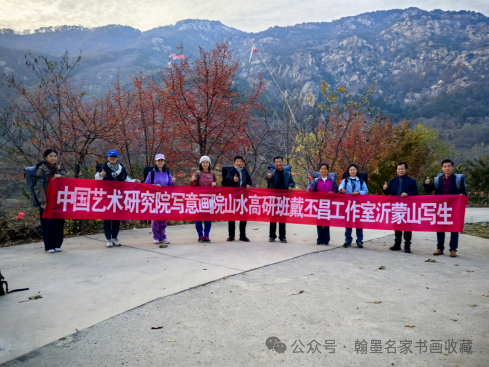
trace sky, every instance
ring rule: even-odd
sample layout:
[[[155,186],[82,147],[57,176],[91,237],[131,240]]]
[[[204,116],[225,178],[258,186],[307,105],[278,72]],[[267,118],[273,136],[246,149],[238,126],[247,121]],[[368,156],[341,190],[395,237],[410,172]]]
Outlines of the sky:
[[[43,27],[70,25],[84,26],[90,28],[113,24],[127,25],[144,31],[162,26],[174,24],[179,20],[192,19],[219,20],[224,24],[248,32],[259,32],[274,26],[285,26],[308,22],[327,22],[345,17],[378,10],[401,9],[416,7],[426,10],[438,9],[455,11],[462,10],[470,10],[489,15],[489,0],[469,0],[460,1],[448,0],[425,0],[421,1],[391,0],[276,0],[117,0],[1,0],[0,21],[0,28],[9,28],[16,31],[33,30]]]

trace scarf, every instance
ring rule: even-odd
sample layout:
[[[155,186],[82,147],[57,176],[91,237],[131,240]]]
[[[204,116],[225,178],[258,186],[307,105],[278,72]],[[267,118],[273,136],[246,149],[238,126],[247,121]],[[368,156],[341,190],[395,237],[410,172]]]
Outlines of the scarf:
[[[46,161],[44,161],[44,165],[51,171],[51,177],[58,173],[58,165],[56,164],[52,164]]]
[[[121,166],[118,162],[114,167],[111,163],[107,162],[107,166],[112,172],[112,177],[116,177],[121,173],[122,169],[122,164]]]

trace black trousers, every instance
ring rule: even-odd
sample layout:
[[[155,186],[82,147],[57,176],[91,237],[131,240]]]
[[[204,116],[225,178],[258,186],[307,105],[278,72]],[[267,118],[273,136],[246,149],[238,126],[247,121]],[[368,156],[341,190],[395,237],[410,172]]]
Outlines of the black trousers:
[[[64,234],[64,219],[46,219],[42,218],[43,214],[43,209],[39,206],[40,212],[40,217],[42,233],[44,243],[46,251],[51,249],[60,248],[63,242]]]
[[[286,237],[286,224],[284,223],[278,223],[279,225],[279,239],[285,239]],[[274,238],[274,240],[277,236],[276,235],[276,231],[277,223],[271,222],[270,224],[270,228],[269,237]]]
[[[400,246],[402,242],[403,232],[403,231],[395,231],[395,244]],[[405,245],[411,245],[412,233],[411,231],[404,231],[404,236]]]
[[[120,229],[120,220],[103,220],[104,232],[105,236],[107,240],[116,239],[117,239],[118,234]]]
[[[228,228],[229,238],[235,238],[235,221],[229,221],[228,224]],[[239,227],[240,237],[241,238],[247,237],[246,236],[246,229],[247,221],[240,221]]]

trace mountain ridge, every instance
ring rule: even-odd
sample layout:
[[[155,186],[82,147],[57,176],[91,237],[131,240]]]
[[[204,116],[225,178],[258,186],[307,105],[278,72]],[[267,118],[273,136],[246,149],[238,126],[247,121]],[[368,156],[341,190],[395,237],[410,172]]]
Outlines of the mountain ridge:
[[[320,83],[324,80],[333,87],[340,84],[355,92],[373,84],[378,91],[376,103],[389,97],[383,107],[386,113],[398,120],[408,118],[414,122],[421,121],[440,130],[446,129],[454,144],[468,149],[478,144],[489,144],[489,18],[480,13],[469,11],[449,11],[409,8],[377,11],[343,18],[329,22],[303,23],[284,27],[276,26],[260,32],[245,32],[225,25],[219,21],[189,19],[143,32],[129,26],[111,25],[91,29],[74,26],[69,26],[27,34],[17,34],[4,30],[0,32],[0,70],[30,78],[18,52],[38,52],[58,57],[67,50],[73,55],[83,52],[78,77],[86,82],[88,92],[94,96],[102,96],[118,75],[127,86],[129,77],[141,71],[150,74],[168,66],[168,54],[177,52],[177,46],[183,43],[185,55],[197,55],[199,46],[209,50],[222,40],[230,41],[234,57],[239,58],[241,77],[256,77],[260,72],[268,82],[270,95],[280,95],[261,59],[255,56],[249,62],[251,45],[255,45],[277,79],[290,89],[295,88],[303,94],[310,93],[317,99],[320,93]],[[457,131],[462,128],[468,129],[466,141],[460,141]]]

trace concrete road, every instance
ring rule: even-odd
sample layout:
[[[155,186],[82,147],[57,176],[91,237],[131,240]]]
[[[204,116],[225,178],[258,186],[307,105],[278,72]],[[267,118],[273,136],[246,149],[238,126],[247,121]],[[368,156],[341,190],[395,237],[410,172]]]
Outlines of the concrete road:
[[[316,246],[316,228],[312,226],[287,225],[288,244],[268,243],[268,223],[248,222],[248,236],[253,242],[227,242],[227,223],[215,222],[212,227],[210,244],[197,244],[197,235],[193,225],[168,227],[167,232],[171,243],[167,249],[161,249],[152,243],[151,229],[122,231],[119,236],[122,247],[105,248],[104,234],[66,239],[61,253],[49,254],[44,252],[42,243],[0,248],[0,269],[12,288],[31,288],[26,292],[13,293],[0,298],[0,364],[42,346],[158,298],[178,293],[193,287],[228,276],[275,263],[320,250],[324,250],[323,246]],[[344,241],[344,229],[332,227],[332,246],[340,246]],[[384,231],[364,231],[365,241],[392,233]],[[26,302],[29,296],[40,293],[44,298]]]
[[[489,208],[468,207],[470,208],[466,208],[465,221],[466,222],[470,223],[481,222],[489,222]]]
[[[71,292],[69,287],[89,288],[75,284],[73,275],[94,282],[90,298],[83,292],[78,300],[58,299],[59,306],[48,316],[43,311],[44,329],[52,327],[54,342],[3,365],[6,366],[276,366],[487,366],[489,359],[489,298],[482,295],[489,295],[489,240],[462,235],[458,257],[439,256],[436,263],[425,261],[434,258],[435,235],[415,232],[411,255],[387,250],[394,240],[392,235],[367,241],[364,249],[327,247],[327,251],[300,254],[299,248],[314,250],[309,233],[304,244],[275,244],[270,254],[262,249],[254,261],[263,264],[263,258],[278,253],[300,256],[247,272],[227,270],[231,276],[175,294],[164,296],[80,331],[67,333],[58,339],[62,325],[53,325],[56,314],[63,315],[73,308],[80,310],[72,314],[71,327],[83,323],[89,312],[76,304],[88,305],[88,297],[95,307],[107,304],[126,306],[140,292],[145,293],[152,283],[151,274],[158,275],[161,288],[180,281],[174,274],[182,274],[181,266],[188,267],[183,276],[203,278],[212,269],[214,279],[225,272],[219,266],[219,259],[229,269],[236,269],[246,261],[240,258],[234,266],[216,250],[213,257],[204,247],[197,265],[187,265],[181,257],[170,259],[178,264],[170,269],[169,263],[161,260],[168,272],[163,274],[150,261],[152,253],[141,244],[137,249],[110,249],[111,258],[94,249],[100,255],[99,259],[90,256],[76,266],[66,264],[65,278],[54,282],[44,299],[18,304],[16,314],[7,307],[6,321],[15,318],[15,324],[26,332],[36,332],[40,324],[34,317],[23,317],[43,308],[42,304]],[[99,273],[113,286],[112,275],[126,284],[126,289],[118,287],[116,296],[100,299],[111,287],[102,283]],[[76,268],[90,259],[93,270],[90,277]],[[242,257],[250,257],[241,245],[232,250]],[[134,270],[125,269],[128,263],[116,251],[133,260]],[[153,284],[153,294],[164,293]],[[139,279],[139,289],[135,292],[133,283]],[[46,274],[39,266],[38,271],[43,278]],[[220,243],[221,248],[236,246]],[[148,257],[141,256],[139,252],[148,252]],[[106,265],[106,271],[95,270]],[[79,258],[84,253],[77,249]],[[6,296],[1,307],[3,313]],[[110,308],[105,308],[107,317]]]

